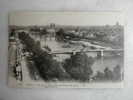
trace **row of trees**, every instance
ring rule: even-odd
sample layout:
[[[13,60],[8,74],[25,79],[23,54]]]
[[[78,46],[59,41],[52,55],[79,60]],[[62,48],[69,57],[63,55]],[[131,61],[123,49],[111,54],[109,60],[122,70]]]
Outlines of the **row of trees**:
[[[122,74],[121,68],[118,64],[116,67],[115,66],[113,70],[110,70],[107,66],[104,70],[104,72],[97,71],[97,74],[92,78],[96,81],[110,81],[108,80],[113,81],[118,81],[122,80],[123,77]]]

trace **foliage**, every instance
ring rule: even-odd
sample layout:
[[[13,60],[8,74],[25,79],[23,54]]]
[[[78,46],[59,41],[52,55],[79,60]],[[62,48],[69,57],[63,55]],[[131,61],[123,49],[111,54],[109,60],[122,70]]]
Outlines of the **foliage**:
[[[40,43],[34,41],[29,35],[23,32],[19,34],[19,37],[20,39],[26,47],[27,51],[33,53],[33,55],[31,55],[31,57],[33,61],[34,62],[37,69],[41,77],[45,80],[50,80],[56,78],[60,80],[60,79],[69,78],[69,75],[65,72],[63,70],[61,67],[61,66],[58,62],[54,60],[51,54],[49,54],[41,49],[40,46],[41,45],[37,45]]]
[[[107,66],[104,70],[105,79],[109,80],[113,79],[113,73]]]
[[[64,29],[60,28],[56,33],[56,39],[59,41],[63,41],[64,39],[65,32]]]
[[[122,73],[120,65],[117,65],[116,68],[115,66],[113,70],[114,80],[121,80],[123,77],[121,71]]]
[[[110,81],[108,80],[113,81],[120,81],[122,78],[121,68],[120,65],[118,65],[112,69],[114,70],[112,72],[107,66],[104,70],[104,72],[97,71],[97,73],[93,78],[94,80],[98,80],[99,81],[100,80],[101,81],[105,80],[103,81]]]
[[[66,59],[64,65],[64,67],[69,74],[70,74],[73,79],[85,81],[90,79],[90,76],[93,72],[91,68],[91,64],[92,65],[94,61],[93,58],[89,57],[84,53],[77,53],[74,55],[72,55],[70,59]]]
[[[104,74],[103,72],[97,71],[97,74],[92,78],[95,80],[101,81],[104,80],[105,75]]]
[[[48,33],[46,29],[47,28],[43,28],[40,32],[40,35],[47,35]]]

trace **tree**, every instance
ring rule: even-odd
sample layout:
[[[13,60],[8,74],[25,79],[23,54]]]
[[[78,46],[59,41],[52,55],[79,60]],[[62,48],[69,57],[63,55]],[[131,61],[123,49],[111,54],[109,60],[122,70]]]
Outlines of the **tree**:
[[[48,34],[47,30],[45,29],[47,28],[43,28],[41,31],[41,34],[44,35]]]
[[[105,75],[104,74],[103,72],[97,71],[97,72],[93,79],[95,80],[99,80],[100,81],[104,80]]]
[[[93,72],[91,68],[92,63],[93,65],[94,59],[92,57],[88,57],[85,53],[77,53],[74,55],[72,55],[70,59],[66,59],[64,65],[64,67],[69,74],[70,74],[72,78],[78,80],[82,81],[86,81],[90,79],[90,76]]]
[[[44,39],[46,43],[46,40],[48,32],[47,31],[45,27],[43,30],[42,28],[41,35],[42,36],[44,36]]]
[[[104,70],[105,79],[108,80],[112,80],[113,78],[113,73],[107,66]]]
[[[62,41],[64,38],[65,33],[64,29],[60,28],[56,33],[56,38],[58,41]]]
[[[116,65],[118,66],[114,67],[113,72],[114,80],[118,80],[117,81],[121,80],[122,76],[121,72],[121,68],[120,65]]]

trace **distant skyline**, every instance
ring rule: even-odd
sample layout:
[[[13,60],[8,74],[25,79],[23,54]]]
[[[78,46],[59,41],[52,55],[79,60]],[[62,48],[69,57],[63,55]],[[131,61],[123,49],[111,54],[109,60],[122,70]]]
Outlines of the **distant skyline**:
[[[67,25],[82,26],[105,25],[114,25],[118,22],[120,25],[124,25],[125,21],[123,13],[119,12],[14,12],[9,14],[9,25],[25,26],[34,25],[50,25],[48,24],[53,23],[59,25]]]

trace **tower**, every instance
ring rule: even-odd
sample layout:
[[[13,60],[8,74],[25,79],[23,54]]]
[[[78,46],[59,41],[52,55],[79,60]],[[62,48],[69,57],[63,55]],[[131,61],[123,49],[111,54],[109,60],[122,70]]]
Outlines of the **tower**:
[[[48,30],[46,31],[50,34],[49,35],[50,40],[52,40],[52,38],[55,39],[55,32],[56,34],[55,28],[55,24],[53,23],[52,22],[49,26]]]

